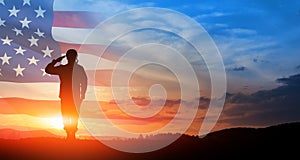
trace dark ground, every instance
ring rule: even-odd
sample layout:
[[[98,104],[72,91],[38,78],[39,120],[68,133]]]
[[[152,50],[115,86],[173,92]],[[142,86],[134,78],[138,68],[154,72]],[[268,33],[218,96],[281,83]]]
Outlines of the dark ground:
[[[16,159],[20,160],[25,159],[61,159],[65,160],[70,159],[80,159],[84,160],[95,159],[113,159],[115,160],[120,159],[124,160],[129,159],[209,159],[265,159],[277,158],[288,159],[299,159],[299,150],[300,140],[299,136],[300,130],[300,123],[290,123],[258,129],[250,128],[238,128],[228,129],[212,133],[201,139],[201,138],[184,135],[180,137],[177,141],[166,147],[157,151],[146,153],[138,154],[121,152],[110,148],[95,140],[78,140],[74,142],[67,142],[63,139],[59,138],[31,138],[16,140],[10,140],[0,139],[0,159]]]

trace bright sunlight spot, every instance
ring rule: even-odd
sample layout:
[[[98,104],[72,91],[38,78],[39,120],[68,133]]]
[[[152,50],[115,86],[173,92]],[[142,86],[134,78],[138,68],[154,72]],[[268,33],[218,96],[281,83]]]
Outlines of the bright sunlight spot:
[[[62,116],[56,116],[52,117],[46,118],[43,119],[45,124],[46,125],[53,128],[58,129],[63,129],[63,125]]]

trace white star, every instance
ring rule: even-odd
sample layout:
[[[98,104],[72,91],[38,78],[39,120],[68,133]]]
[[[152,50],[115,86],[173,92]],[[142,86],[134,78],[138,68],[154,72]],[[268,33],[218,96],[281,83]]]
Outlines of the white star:
[[[46,10],[42,10],[40,5],[38,9],[39,10],[33,10],[37,13],[36,18],[40,17],[44,18],[44,12],[46,12]]]
[[[18,28],[13,28],[15,29],[11,29],[16,32],[16,36],[20,34],[21,35],[23,35],[22,31],[17,29]]]
[[[28,5],[30,6],[30,0],[23,0],[23,6],[27,4]]]
[[[38,35],[40,37],[44,37],[44,32],[41,32],[39,29],[38,27],[36,32],[33,32]]]
[[[6,53],[5,52],[4,56],[0,57],[0,58],[2,61],[2,65],[6,64],[5,63],[9,64],[9,60],[13,57],[8,57]]]
[[[3,45],[6,44],[10,46],[12,41],[14,40],[8,38],[8,36],[6,36],[6,39],[0,39],[4,42],[2,43]]]
[[[27,40],[30,41],[30,47],[34,45],[37,46],[38,46],[38,43],[36,43],[40,40],[39,39],[35,39],[32,35],[30,39]]]
[[[44,55],[43,57],[47,57],[45,56],[51,57],[51,52],[52,54],[53,50],[50,50],[48,46],[47,46],[45,50],[43,50],[41,51],[45,54]]]
[[[45,75],[50,76],[52,76],[50,74],[46,73],[45,69],[41,69],[42,73],[43,71],[42,75],[44,78]]]
[[[9,17],[13,16],[17,17],[17,13],[21,10],[17,10],[14,5],[13,8],[10,10],[8,10],[10,13]]]
[[[18,49],[15,48],[14,50],[16,51],[16,54],[20,54],[24,55],[24,52],[27,50],[22,49],[22,47],[20,45]]]
[[[22,28],[25,28],[23,27],[29,28],[29,23],[33,22],[26,19],[28,18],[26,17],[23,19],[25,20],[21,20],[18,22],[22,23]]]
[[[5,20],[2,20],[0,17],[0,26],[5,26],[4,22],[5,24]]]
[[[29,61],[29,65],[32,64],[37,65],[37,62],[41,60],[35,59],[35,57],[33,55],[31,59],[29,58],[26,59]]]
[[[1,4],[5,6],[4,0],[0,0],[0,4]]]
[[[23,72],[25,69],[26,68],[21,68],[20,64],[18,64],[17,68],[13,68],[14,71],[16,71],[16,77],[20,75],[23,76]]]

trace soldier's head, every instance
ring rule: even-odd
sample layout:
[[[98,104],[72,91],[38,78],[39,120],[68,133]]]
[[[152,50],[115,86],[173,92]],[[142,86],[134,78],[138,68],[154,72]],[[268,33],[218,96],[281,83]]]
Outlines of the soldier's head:
[[[77,55],[78,55],[76,50],[74,49],[69,49],[66,54],[66,56],[69,64],[70,63],[75,63],[77,60]]]

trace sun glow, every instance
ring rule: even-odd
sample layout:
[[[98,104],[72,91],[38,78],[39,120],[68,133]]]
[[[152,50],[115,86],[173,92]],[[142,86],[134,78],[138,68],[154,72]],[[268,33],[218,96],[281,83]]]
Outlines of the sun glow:
[[[44,121],[45,125],[50,126],[52,128],[61,130],[62,128],[63,130],[63,125],[62,116],[53,116],[55,117],[44,118]]]

